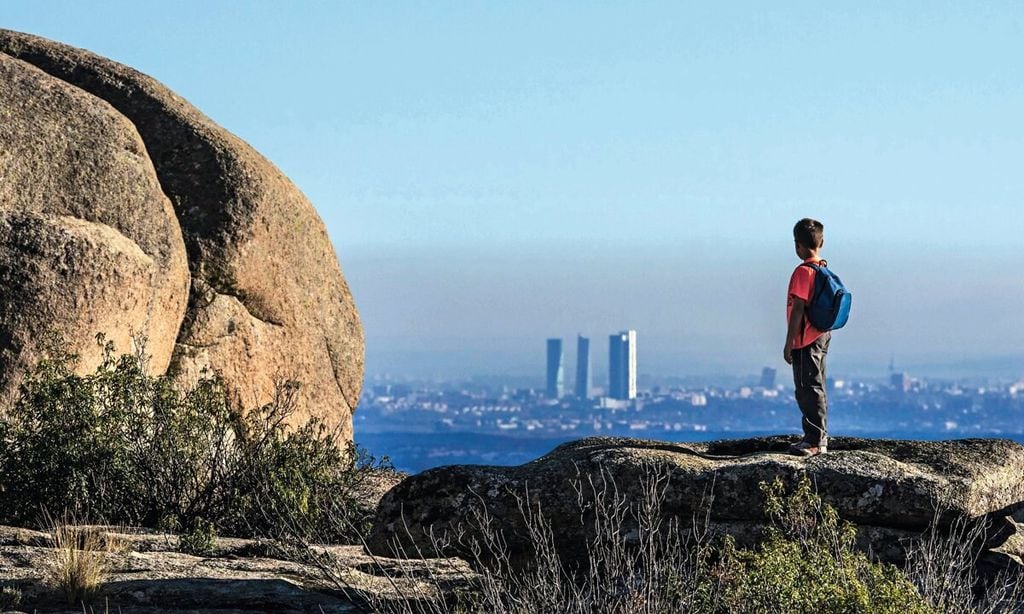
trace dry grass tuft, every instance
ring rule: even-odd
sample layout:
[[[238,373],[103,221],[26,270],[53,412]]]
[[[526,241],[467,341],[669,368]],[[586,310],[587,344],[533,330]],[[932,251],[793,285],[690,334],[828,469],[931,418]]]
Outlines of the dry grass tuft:
[[[101,589],[107,573],[112,554],[123,552],[126,546],[122,541],[100,527],[79,524],[68,518],[59,520],[47,519],[47,528],[52,540],[53,552],[52,557],[45,571],[45,582],[63,594],[69,604],[85,604],[92,600]]]

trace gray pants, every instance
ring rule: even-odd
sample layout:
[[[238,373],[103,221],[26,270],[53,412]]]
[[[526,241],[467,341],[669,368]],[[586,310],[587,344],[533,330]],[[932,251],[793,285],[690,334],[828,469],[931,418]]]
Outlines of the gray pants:
[[[802,413],[802,425],[804,433],[804,440],[815,446],[827,443],[826,358],[831,336],[831,332],[827,332],[805,348],[793,350],[792,354],[793,360],[792,364],[794,377],[796,400]]]

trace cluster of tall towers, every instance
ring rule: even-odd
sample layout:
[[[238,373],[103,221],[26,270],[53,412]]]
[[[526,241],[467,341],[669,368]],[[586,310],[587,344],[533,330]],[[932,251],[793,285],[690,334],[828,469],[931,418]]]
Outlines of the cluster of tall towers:
[[[627,330],[609,336],[609,383],[607,396],[620,400],[636,399],[637,379],[637,334],[635,330]],[[549,398],[562,398],[565,394],[564,361],[563,343],[561,338],[549,338],[547,344],[546,393]],[[577,355],[575,389],[575,397],[582,399],[589,399],[592,388],[590,350],[590,338],[579,335],[577,339]]]

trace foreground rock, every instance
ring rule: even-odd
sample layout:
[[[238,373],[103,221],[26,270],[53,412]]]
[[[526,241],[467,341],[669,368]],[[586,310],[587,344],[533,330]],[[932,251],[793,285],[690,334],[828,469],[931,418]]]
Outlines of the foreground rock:
[[[115,553],[104,555],[109,569],[103,587],[94,600],[96,611],[162,613],[205,612],[223,614],[230,612],[317,612],[332,613],[365,612],[383,604],[426,603],[440,599],[439,591],[463,590],[473,576],[467,565],[459,560],[401,561],[368,557],[359,546],[333,546],[314,549],[319,561],[330,564],[327,573],[317,565],[282,559],[271,545],[251,540],[219,539],[214,555],[200,557],[176,552],[177,537],[152,533],[116,533],[99,528],[119,546]],[[68,606],[55,589],[44,581],[45,571],[54,558],[50,537],[45,533],[0,526],[0,586],[11,587],[22,595],[18,608],[25,611],[82,612],[82,606]]]
[[[171,361],[175,337],[185,312],[189,283],[185,248],[174,212],[158,181],[144,145],[133,125],[110,105],[27,64],[0,53],[0,296],[0,401],[8,400],[26,367],[38,361],[49,333],[54,333],[68,344],[63,348],[79,355],[84,365],[96,366],[102,359],[102,350],[94,338],[99,331],[121,348],[130,351],[133,334],[149,337],[150,369],[161,374]]]
[[[764,521],[764,497],[758,484],[780,478],[791,487],[803,473],[809,476],[823,500],[858,527],[861,545],[885,560],[898,562],[904,554],[904,541],[922,532],[934,521],[945,527],[957,516],[986,522],[995,527],[987,546],[1003,546],[1015,530],[1011,515],[1024,501],[1024,447],[1007,440],[966,440],[933,442],[834,438],[827,455],[806,459],[784,454],[789,438],[773,437],[697,444],[680,444],[621,438],[590,438],[564,444],[538,460],[516,467],[461,466],[441,467],[410,477],[389,492],[380,503],[368,544],[370,551],[380,554],[411,556],[469,555],[466,545],[479,536],[479,511],[485,509],[504,533],[513,560],[529,552],[522,509],[523,502],[549,519],[562,560],[581,560],[592,533],[594,499],[602,496],[633,504],[643,500],[652,475],[666,479],[659,513],[663,519],[675,518],[690,527],[695,519],[707,518],[713,530],[734,535],[743,543],[756,540]],[[435,539],[445,535],[456,538],[444,543]],[[627,518],[627,534],[636,521]]]
[[[74,350],[88,349],[96,333],[117,334],[118,350],[129,351],[128,334],[147,334],[155,370],[162,371],[170,363],[186,385],[210,369],[219,370],[236,401],[250,407],[271,401],[277,380],[294,378],[303,384],[296,420],[319,415],[351,439],[351,414],[360,394],[364,353],[362,329],[354,303],[321,220],[303,194],[265,158],[157,81],[128,67],[80,49],[30,35],[0,29],[0,220],[44,215],[43,237],[28,246],[0,234],[0,292],[9,315],[0,321],[0,393],[10,394],[23,367],[35,358],[30,341],[37,330],[53,323]],[[38,271],[58,279],[43,278],[51,294],[14,275]],[[44,303],[59,291],[61,299],[38,309],[19,312],[20,305]],[[88,372],[97,362],[87,352],[80,366]],[[77,224],[76,219],[111,227],[105,230]],[[108,295],[125,288],[126,296],[115,299]],[[187,269],[183,266],[182,237],[187,255]],[[35,256],[36,242],[46,248]]]

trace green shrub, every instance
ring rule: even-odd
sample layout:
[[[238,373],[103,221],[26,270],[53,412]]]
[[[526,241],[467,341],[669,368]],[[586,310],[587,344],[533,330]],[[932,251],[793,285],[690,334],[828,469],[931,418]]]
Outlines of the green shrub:
[[[42,511],[125,524],[151,526],[168,511],[180,516],[198,515],[207,504],[206,490],[220,478],[219,462],[226,448],[231,418],[219,380],[209,378],[184,394],[178,393],[167,379],[146,376],[144,360],[130,356],[115,357],[112,345],[106,344],[104,361],[92,375],[75,375],[76,357],[51,350],[51,358],[43,361],[26,378],[15,403],[6,416],[2,479],[7,496],[0,500],[0,519],[19,524],[31,524]]]
[[[233,534],[258,534],[273,537],[298,534],[306,538],[315,537],[328,543],[351,541],[368,532],[373,510],[367,507],[367,490],[374,473],[395,473],[386,458],[378,462],[364,450],[349,442],[340,446],[328,427],[320,420],[312,419],[297,428],[287,430],[282,426],[294,403],[299,388],[294,384],[287,384],[279,388],[276,400],[258,411],[250,412],[240,424],[235,445],[237,453],[231,479],[225,494],[228,501],[220,525]]]
[[[107,343],[103,362],[91,375],[75,374],[76,359],[53,346],[48,357],[27,375],[14,404],[0,418],[0,523],[35,526],[42,514],[67,515],[103,523],[162,528],[172,525],[191,529],[206,521],[228,534],[243,536],[273,535],[294,524],[338,542],[354,539],[356,529],[365,527],[370,510],[361,501],[367,482],[380,472],[392,471],[386,460],[379,462],[352,444],[342,444],[322,422],[315,420],[294,429],[285,428],[297,400],[298,384],[283,382],[273,403],[244,412],[230,404],[222,382],[214,375],[181,392],[168,377],[147,376],[145,354],[118,356]]]
[[[865,554],[855,549],[856,527],[839,519],[834,509],[823,504],[805,474],[788,497],[784,497],[781,481],[761,485],[766,497],[766,511],[771,521],[762,544],[754,550],[738,550],[727,540],[718,565],[729,581],[726,585],[724,602],[728,611],[765,612],[924,613],[932,611],[904,573],[894,566],[872,562]]]
[[[208,556],[214,554],[216,550],[217,533],[216,528],[212,523],[201,519],[197,519],[189,531],[179,536],[179,551],[198,556]]]

